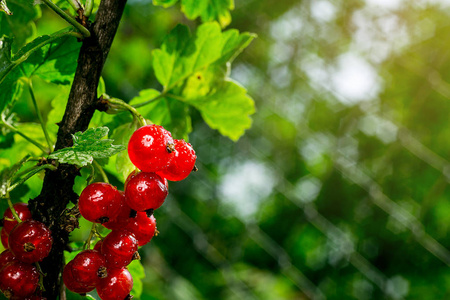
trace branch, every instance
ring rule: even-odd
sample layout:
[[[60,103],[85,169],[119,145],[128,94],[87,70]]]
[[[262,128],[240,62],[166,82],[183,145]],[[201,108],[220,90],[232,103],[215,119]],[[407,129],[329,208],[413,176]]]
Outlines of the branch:
[[[59,128],[55,150],[61,149],[72,145],[72,134],[78,131],[83,131],[87,129],[94,112],[97,100],[97,88],[103,67],[116,32],[127,0],[102,0],[95,21],[90,27],[91,36],[84,39],[78,59],[78,64],[65,112]],[[75,177],[80,173],[76,166],[61,164],[56,171],[47,171],[45,176],[42,190],[40,195],[29,202],[34,219],[44,222],[51,229],[54,242],[51,253],[41,264],[42,269],[47,275],[44,281],[46,299],[56,299],[59,293],[60,280],[59,276],[63,261],[63,252],[68,242],[68,232],[64,231],[60,217],[69,202],[77,202],[78,196],[73,191]]]
[[[84,37],[88,37],[91,35],[90,34],[89,30],[85,28],[82,24],[78,23],[74,18],[67,14],[55,4],[50,0],[42,0],[46,5],[54,11],[65,20],[70,24],[74,26]]]

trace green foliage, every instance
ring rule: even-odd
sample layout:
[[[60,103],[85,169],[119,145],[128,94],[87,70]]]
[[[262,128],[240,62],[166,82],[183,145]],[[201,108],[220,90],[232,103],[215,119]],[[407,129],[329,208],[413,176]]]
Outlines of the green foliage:
[[[9,186],[11,182],[12,178],[23,165],[29,157],[25,157],[20,161],[13,165],[9,168],[4,168],[0,173],[0,198],[7,195]]]
[[[143,288],[142,279],[145,278],[145,273],[144,268],[140,260],[133,260],[127,267],[129,271],[133,278],[133,288],[130,294],[139,299],[143,291]]]
[[[12,39],[4,36],[5,37],[0,38],[0,89],[3,91],[0,94],[0,111],[2,112],[9,103],[16,99],[18,94],[22,91],[21,84],[17,82],[20,75],[17,70],[12,71],[13,67],[11,60],[11,45]],[[11,71],[10,75],[6,79],[2,81],[3,77]]]
[[[78,54],[80,46],[73,37],[65,36],[68,31],[64,30],[50,36],[46,35],[37,38],[27,44],[11,58],[11,43],[12,39],[6,37],[0,38],[0,89],[5,90],[0,96],[0,111],[3,111],[6,107],[14,102],[22,91],[23,85],[18,79],[23,76],[30,80],[33,75],[37,76],[47,81],[59,84],[67,84],[71,82],[76,66],[73,62],[76,58]]]
[[[61,149],[54,152],[48,157],[57,160],[61,163],[67,163],[76,165],[82,167],[92,163],[94,159],[107,158],[118,153],[127,147],[120,145],[113,145],[113,139],[101,139],[106,136],[110,130],[106,127],[101,127],[99,128],[91,128],[83,132],[78,132],[73,135],[73,146],[71,147]]]
[[[222,27],[226,27],[231,21],[231,17],[230,10],[234,10],[234,0],[181,0],[181,9],[184,13],[188,19],[194,20],[200,16],[203,22],[218,21]],[[162,6],[166,8],[172,6],[178,2],[178,0],[154,0],[152,4]]]
[[[89,293],[84,296],[81,295],[77,293],[72,292],[66,289],[66,295],[67,299],[72,300],[87,300],[85,299],[92,300],[97,300],[96,298],[89,294]]]
[[[27,154],[83,167],[98,159],[111,182],[119,187],[134,168],[124,150],[132,133],[139,127],[137,120],[119,108],[115,114],[95,113],[87,131],[73,134],[73,146],[56,151],[47,155],[45,147],[50,149],[57,138],[58,125],[64,114],[72,80],[77,66],[77,57],[82,43],[74,35],[74,28],[60,29],[65,23],[43,5],[39,6],[31,0],[0,0],[1,9],[12,12],[12,16],[0,11],[0,109],[2,120],[0,127],[0,167],[2,180],[1,191],[5,190],[7,182],[20,167],[19,172],[36,165],[16,163]],[[143,62],[137,73],[147,72],[152,77],[151,68],[162,87],[161,91],[147,87],[160,86],[156,80],[149,81],[143,75],[138,81],[143,87],[127,95],[119,94],[131,105],[149,122],[162,125],[172,132],[174,138],[188,140],[193,128],[192,119],[200,115],[209,126],[232,140],[238,140],[251,125],[250,115],[254,113],[254,102],[247,94],[246,89],[229,77],[231,63],[251,42],[255,36],[247,32],[241,33],[235,29],[222,31],[231,21],[230,10],[234,9],[234,0],[181,0],[181,11],[191,20],[199,18],[206,24],[199,25],[191,34],[187,26],[179,25],[172,30],[161,45],[156,44],[157,34],[151,37],[153,51],[148,51],[149,38],[141,38],[137,46],[127,48],[130,52],[122,69],[128,69],[128,59],[140,64],[143,57],[148,58],[148,62]],[[13,203],[35,198],[41,191],[44,171],[10,192]],[[148,297],[145,286],[148,282],[143,265],[147,258],[144,248],[143,262],[133,261],[128,267],[134,281],[132,293],[137,299]],[[177,290],[165,293],[178,298],[184,296],[199,299],[206,298],[194,284],[180,276],[172,285]],[[72,239],[78,241],[70,246],[79,249],[82,245],[81,240],[86,238],[89,228],[80,220],[82,228],[72,233]],[[111,76],[99,81],[98,96],[108,93],[120,85],[111,83]],[[81,169],[81,175],[75,179],[74,191],[80,193],[90,175],[88,169]],[[85,297],[66,291],[67,299],[100,299],[94,290]],[[54,2],[69,14],[75,14],[68,1],[59,0]],[[168,7],[172,6],[178,1],[158,1],[153,4]],[[77,255],[78,251],[64,253],[67,262]],[[0,214],[7,208],[3,200],[0,204]],[[167,28],[158,28],[160,36]],[[116,77],[127,81],[123,73]],[[42,128],[48,133],[49,139],[45,138]],[[100,1],[95,1],[94,6],[95,11]],[[174,27],[168,19],[165,24]],[[40,21],[42,7],[44,17]],[[121,49],[113,45],[112,49]],[[98,180],[99,174],[93,174]]]
[[[153,89],[141,90],[138,96],[134,97],[130,102],[131,105],[139,106],[141,104],[153,99],[153,101],[139,108],[139,112],[146,118],[155,124],[160,124],[170,131],[175,138],[181,138],[188,139],[188,134],[192,131],[188,105],[181,102],[168,96],[162,97],[159,91]]]
[[[55,40],[53,38],[51,43],[46,43],[52,38],[49,36],[41,36],[21,49],[17,56],[25,55],[31,49],[39,45],[44,45],[35,50],[21,66],[21,68],[23,75],[29,78],[34,75],[53,83],[62,84],[67,84],[71,83],[76,67],[75,61],[76,61],[81,44],[73,37],[69,36],[64,36]]]
[[[168,34],[160,49],[153,50],[153,65],[157,79],[164,87],[163,94],[167,94],[167,101],[179,100],[193,106],[199,110],[208,125],[234,140],[238,139],[251,124],[249,116],[254,113],[254,104],[252,99],[246,94],[246,90],[229,79],[227,72],[228,65],[253,39],[254,35],[247,33],[240,34],[235,30],[221,32],[220,27],[217,23],[206,23],[198,27],[194,36],[190,36],[189,29],[185,26],[179,25]]]
[[[117,145],[122,145],[124,148],[127,147],[129,139],[130,139],[133,132],[139,128],[137,122],[131,122],[119,126],[115,129],[111,137],[112,137]],[[136,168],[131,162],[128,156],[127,151],[122,151],[117,154],[115,167],[118,174],[121,174],[121,179],[125,180],[130,173]]]
[[[0,12],[0,39],[3,35],[11,37],[14,37],[14,43],[13,48],[14,52],[21,48],[35,33],[36,30],[34,21],[42,16],[39,6],[33,5],[33,0],[8,0],[7,2],[9,10],[13,13],[9,15]]]

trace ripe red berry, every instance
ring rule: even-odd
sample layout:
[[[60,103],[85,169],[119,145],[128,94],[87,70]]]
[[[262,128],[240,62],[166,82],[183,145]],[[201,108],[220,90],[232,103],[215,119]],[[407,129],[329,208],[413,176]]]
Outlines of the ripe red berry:
[[[17,259],[23,262],[30,263],[41,261],[50,253],[53,241],[50,230],[42,223],[34,220],[29,220],[18,224],[11,232],[9,236],[9,247],[11,251]]]
[[[28,206],[26,203],[17,203],[13,205],[13,206],[15,210],[18,215],[20,220],[24,221],[29,220],[33,219],[32,218],[31,212],[29,211]],[[9,208],[5,211],[4,216],[4,228],[9,235],[11,231],[18,222],[15,219],[10,208]]]
[[[79,211],[84,218],[92,222],[103,223],[109,220],[117,217],[121,210],[122,196],[115,187],[107,183],[96,182],[89,185],[84,189],[79,198]]]
[[[93,284],[88,286],[86,285],[81,284],[78,280],[73,274],[73,260],[72,260],[64,267],[63,274],[63,281],[65,285],[70,291],[81,294],[86,293],[92,291],[95,287],[93,282]]]
[[[14,296],[17,297],[25,297],[29,296],[34,293],[39,284],[39,275],[36,269],[33,265],[17,261],[14,261],[9,263],[0,270],[0,290],[2,290],[4,294],[10,297]]]
[[[156,221],[153,215],[149,217],[147,215],[145,212],[138,212],[136,218],[131,218],[129,223],[125,228],[134,234],[134,235],[138,241],[138,246],[142,246],[146,244],[151,240],[155,233],[156,229]]]
[[[107,274],[106,269],[106,260],[104,256],[99,252],[95,250],[85,250],[77,254],[73,260],[72,269],[72,273],[74,277],[78,280],[81,285],[96,285],[99,281],[100,278],[106,277]]]
[[[132,260],[134,256],[138,249],[138,243],[134,235],[127,230],[123,229],[121,230],[114,230],[107,235],[102,244],[101,252],[105,257],[107,261],[108,266],[115,268],[119,268],[127,266]]]
[[[170,181],[179,181],[185,179],[191,172],[194,168],[197,156],[191,145],[183,140],[174,140],[174,146],[175,150],[172,158],[167,168],[161,170],[156,173],[166,179]]]
[[[93,250],[95,250],[101,253],[101,248],[103,241],[101,240],[99,240],[95,245]]]
[[[125,299],[132,289],[133,285],[133,280],[131,275],[126,268],[116,268],[109,271],[107,277],[100,280],[100,282],[97,286],[97,290],[98,294],[102,300],[121,300]]]
[[[3,227],[0,234],[1,236],[1,242],[4,248],[9,248],[8,243],[8,235],[5,229]]]
[[[150,209],[157,209],[163,204],[168,192],[168,185],[166,180],[154,173],[141,172],[130,179],[125,189],[126,201],[129,207],[137,211],[144,211]]]
[[[134,170],[131,172],[130,173],[127,177],[126,181],[125,179],[124,187],[126,187],[128,183],[131,179],[132,178],[138,174],[140,173],[140,171],[135,169],[136,170]]]
[[[9,249],[5,249],[0,255],[0,270],[7,264],[13,261],[15,261],[17,260],[10,250]]]
[[[119,191],[122,197],[122,207],[117,217],[102,224],[105,227],[109,229],[120,229],[126,227],[130,219],[130,216],[131,208],[126,204],[125,199],[125,193],[121,191]]]
[[[145,172],[154,172],[162,169],[166,167],[172,157],[173,145],[173,140],[170,133],[161,126],[157,125],[146,125],[136,130],[131,137],[128,144],[128,152],[131,162],[139,169]]]

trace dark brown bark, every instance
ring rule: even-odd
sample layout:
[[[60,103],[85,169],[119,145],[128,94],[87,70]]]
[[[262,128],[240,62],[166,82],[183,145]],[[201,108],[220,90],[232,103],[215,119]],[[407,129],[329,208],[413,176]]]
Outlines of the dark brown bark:
[[[60,124],[55,149],[61,149],[72,145],[72,133],[86,130],[95,110],[97,99],[97,88],[103,67],[116,32],[127,0],[103,0],[97,13],[95,22],[89,26],[91,37],[84,39],[78,59],[78,64],[64,116]],[[56,299],[60,289],[60,272],[63,266],[63,252],[67,245],[69,235],[65,228],[65,217],[62,213],[70,201],[77,202],[78,196],[73,191],[74,180],[79,172],[73,165],[60,165],[56,171],[48,171],[45,176],[42,190],[40,196],[28,202],[34,218],[43,222],[50,227],[54,239],[51,254],[40,264],[46,275],[44,279],[45,295],[48,299]]]

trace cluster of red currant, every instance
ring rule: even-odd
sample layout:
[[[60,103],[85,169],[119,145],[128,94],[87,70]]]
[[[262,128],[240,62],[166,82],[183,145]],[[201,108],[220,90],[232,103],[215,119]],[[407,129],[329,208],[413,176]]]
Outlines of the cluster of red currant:
[[[13,207],[18,216],[21,221],[20,224],[14,217],[12,211],[8,208],[5,212],[3,218],[3,227],[1,231],[1,242],[6,249],[0,255],[0,289],[9,299],[45,299],[38,295],[33,295],[39,285],[39,273],[37,268],[32,264],[43,260],[50,252],[53,240],[50,231],[43,223],[33,220],[27,204],[23,203],[17,203]]]
[[[63,272],[63,280],[68,289],[77,293],[86,293],[96,288],[99,296],[102,300],[117,299],[126,299],[129,295],[133,285],[133,280],[127,268],[133,259],[139,259],[138,248],[148,243],[156,233],[156,221],[152,213],[161,206],[168,194],[168,180],[177,181],[186,178],[194,168],[196,157],[195,153],[191,146],[183,140],[173,140],[171,134],[161,126],[155,125],[148,125],[140,128],[133,133],[128,145],[128,152],[130,159],[137,168],[141,170],[131,172],[125,182],[125,192],[120,191],[115,187],[107,183],[93,183],[87,186],[80,195],[78,203],[80,213],[86,219],[94,223],[100,223],[105,227],[112,230],[107,236],[96,244],[93,250],[88,249],[81,252],[71,261],[67,264]]]

